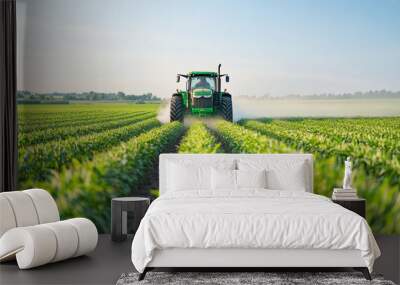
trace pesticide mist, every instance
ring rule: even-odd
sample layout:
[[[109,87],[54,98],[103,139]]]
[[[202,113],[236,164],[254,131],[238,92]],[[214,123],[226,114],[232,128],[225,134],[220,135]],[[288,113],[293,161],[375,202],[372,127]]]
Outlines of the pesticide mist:
[[[266,117],[274,118],[285,117],[355,117],[359,116],[364,117],[391,116],[396,116],[400,115],[400,99],[306,99],[261,99],[253,98],[233,97],[233,119],[235,122],[241,119],[250,119]],[[157,118],[161,123],[168,123],[170,120],[169,116],[170,108],[170,102],[169,100],[162,103],[158,111]],[[185,125],[191,125],[193,121],[200,120],[204,121],[209,127],[213,127],[214,123],[219,117],[197,117],[185,115]]]
[[[400,99],[268,99],[246,98],[233,98],[233,117],[235,121],[246,118],[251,119],[263,117],[277,118],[282,117],[353,117],[360,116],[365,117],[388,116],[396,116],[400,115]]]

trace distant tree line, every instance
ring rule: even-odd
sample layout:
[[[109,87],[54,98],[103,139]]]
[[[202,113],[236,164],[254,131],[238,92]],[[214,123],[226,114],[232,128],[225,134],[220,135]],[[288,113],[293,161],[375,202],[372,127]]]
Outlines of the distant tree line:
[[[283,96],[272,96],[268,94],[261,96],[249,96],[245,95],[240,97],[244,98],[263,99],[384,99],[382,98],[389,99],[393,99],[397,98],[400,99],[400,91],[375,90],[374,91],[370,90],[372,91],[362,92],[346,93],[338,94],[332,93],[318,94],[304,95],[294,94]]]
[[[94,92],[94,91],[78,93],[62,93],[58,92],[48,93],[37,93],[29,91],[17,91],[17,100],[20,102],[47,102],[51,103],[53,102],[82,101],[131,101],[140,102],[159,101],[162,99],[150,93],[146,93],[141,95],[126,95],[124,92],[112,93]]]

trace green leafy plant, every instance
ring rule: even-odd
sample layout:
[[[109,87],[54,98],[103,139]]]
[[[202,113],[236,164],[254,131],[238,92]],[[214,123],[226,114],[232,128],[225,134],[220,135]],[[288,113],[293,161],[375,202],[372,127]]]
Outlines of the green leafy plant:
[[[69,168],[65,168],[61,171],[54,174],[50,182],[39,184],[46,189],[51,189],[52,193],[55,198],[63,217],[70,217],[83,216],[92,219],[100,231],[108,231],[110,222],[110,201],[112,197],[130,195],[135,193],[135,188],[144,183],[148,178],[147,174],[149,170],[155,166],[157,162],[159,154],[171,148],[180,138],[184,130],[182,124],[178,122],[173,122],[151,130],[118,146],[113,148],[107,152],[97,155],[92,161],[81,162],[75,161]]]
[[[293,152],[293,149],[289,148],[284,144],[274,139],[270,139],[256,132],[247,129],[241,126],[225,121],[219,121],[216,125],[216,130],[219,137],[223,142],[224,147],[229,150],[236,153],[272,153]]]
[[[178,151],[180,153],[215,153],[222,152],[221,146],[210,132],[202,122],[194,122],[191,126],[182,140],[179,146]]]
[[[130,117],[139,113],[145,113],[143,112],[117,112],[112,112],[88,114],[77,116],[72,116],[72,117],[65,115],[64,118],[50,118],[42,120],[31,122],[31,123],[24,120],[18,124],[19,132],[24,134],[43,130],[55,129],[63,127],[69,127],[73,124],[74,125],[87,125],[95,123],[100,123],[117,120],[117,119]]]
[[[257,131],[272,138],[282,141],[294,148],[310,152],[317,152],[321,155],[326,157],[337,156],[343,160],[348,156],[352,157],[355,167],[362,166],[372,174],[379,178],[390,177],[392,185],[398,185],[400,182],[400,155],[398,155],[400,147],[400,141],[393,138],[386,139],[382,142],[382,138],[372,139],[379,147],[373,147],[368,138],[371,131],[376,137],[375,128],[371,126],[369,132],[365,127],[355,131],[351,129],[350,122],[348,127],[337,127],[341,130],[336,132],[331,128],[327,128],[324,126],[328,120],[319,120],[320,124],[319,128],[314,127],[310,129],[301,126],[307,124],[307,121],[295,122],[289,121],[277,120],[270,123],[264,123],[252,120],[242,122],[242,125],[249,129]],[[386,142],[391,145],[386,147],[390,151],[384,151],[385,147],[380,146]],[[391,132],[398,136],[397,128],[393,128]],[[353,141],[347,138],[351,137],[360,138]],[[359,141],[367,141],[367,143],[363,143]],[[361,140],[360,137],[366,137]],[[396,145],[393,145],[392,139]]]
[[[47,129],[33,132],[27,134],[23,133],[20,136],[18,143],[19,147],[30,145],[45,143],[51,141],[57,140],[61,140],[72,137],[77,137],[108,130],[116,129],[122,127],[153,117],[155,117],[155,113],[146,113],[142,112],[126,118],[120,118],[115,121],[108,120],[102,123],[101,122],[97,122],[87,125],[84,123],[79,124],[75,122],[72,126]]]
[[[60,171],[62,167],[69,165],[74,160],[82,161],[92,159],[94,154],[108,149],[113,146],[118,144],[144,132],[161,124],[157,120],[151,118],[134,124],[120,128],[106,131],[77,138],[71,138],[60,141],[52,141],[44,144],[40,144],[25,148],[20,150],[18,167],[19,167],[18,180],[22,188],[28,188],[34,186],[36,182],[48,179],[51,173],[55,171]]]
[[[266,121],[243,120],[239,123],[249,129],[261,133],[270,138],[282,141],[290,147],[298,151],[314,153],[314,192],[331,197],[332,188],[341,186],[343,175],[343,162],[347,156],[351,156],[354,164],[354,178],[353,184],[360,196],[367,199],[367,220],[375,233],[396,234],[400,233],[400,226],[398,222],[400,218],[399,157],[397,153],[400,148],[396,145],[400,142],[395,138],[399,135],[400,118],[385,118],[375,119],[326,119],[270,120]],[[378,134],[389,134],[386,139]]]

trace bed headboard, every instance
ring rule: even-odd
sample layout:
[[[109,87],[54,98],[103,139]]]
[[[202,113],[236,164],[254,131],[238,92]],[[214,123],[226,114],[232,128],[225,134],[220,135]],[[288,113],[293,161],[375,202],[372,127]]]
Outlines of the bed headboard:
[[[195,161],[202,162],[200,161],[225,160],[234,160],[234,161],[242,159],[255,159],[259,160],[260,159],[269,161],[280,160],[291,160],[295,161],[304,160],[306,167],[307,165],[306,175],[306,179],[308,180],[306,192],[313,192],[313,158],[312,154],[179,154],[173,153],[175,154],[161,154],[159,158],[159,187],[160,195],[166,193],[167,189],[167,166],[169,161],[186,160]]]

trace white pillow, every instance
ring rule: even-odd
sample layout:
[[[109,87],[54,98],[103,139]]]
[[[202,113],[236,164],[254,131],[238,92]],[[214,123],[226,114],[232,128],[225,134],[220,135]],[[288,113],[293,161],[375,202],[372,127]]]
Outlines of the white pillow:
[[[304,165],[297,165],[294,167],[283,171],[275,169],[269,170],[267,172],[267,185],[268,189],[278,190],[301,191],[305,192],[307,183],[306,182],[306,178],[304,174]]]
[[[186,166],[181,164],[171,163],[170,162],[168,171],[169,175],[168,180],[168,189],[171,191],[200,190],[198,189],[210,189],[211,185],[210,181],[211,169],[210,167],[198,166],[190,165],[192,166]]]
[[[267,172],[264,168],[263,170],[236,170],[236,174],[237,188],[267,188]]]
[[[216,191],[221,190],[237,190],[243,188],[256,188],[258,189],[267,187],[267,183],[266,170],[253,170],[249,171],[243,170],[218,169],[212,168],[211,173],[211,185],[212,190]]]
[[[211,185],[212,190],[235,190],[236,188],[236,170],[226,169],[220,169],[212,168],[211,173]]]
[[[242,159],[238,161],[238,170],[266,170],[267,189],[278,190],[301,191],[306,191],[310,182],[308,178],[309,168],[305,160],[279,159]]]
[[[186,158],[182,159],[178,159],[172,160],[167,163],[167,191],[201,190],[211,190],[211,168],[222,169],[235,169],[236,164],[236,160],[220,159],[216,160],[204,159],[195,159]]]

